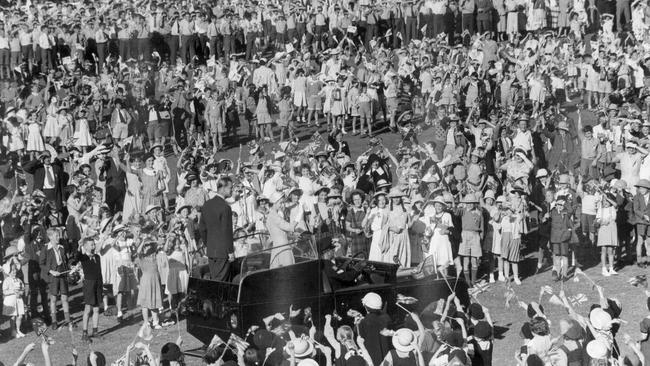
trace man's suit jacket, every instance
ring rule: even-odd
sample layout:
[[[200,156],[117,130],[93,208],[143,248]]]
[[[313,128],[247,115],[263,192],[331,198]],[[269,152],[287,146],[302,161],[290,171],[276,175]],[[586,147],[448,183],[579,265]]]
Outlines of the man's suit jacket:
[[[97,171],[100,181],[104,181],[107,187],[112,187],[120,191],[126,191],[126,174],[115,162],[111,157],[107,157],[103,164],[98,166],[98,171]]]
[[[224,199],[218,195],[204,203],[201,212],[201,216],[199,224],[199,231],[202,239],[206,246],[208,258],[228,258],[229,254],[234,252],[233,245],[233,236],[232,209]]]
[[[650,223],[644,220],[643,216],[646,215],[650,217],[650,204],[646,204],[645,199],[639,192],[633,197],[633,213],[634,223],[639,224],[644,224],[648,225]]]
[[[63,195],[68,178],[58,160],[51,164],[52,167],[54,178],[55,203],[58,210],[62,209],[63,203]],[[43,190],[46,172],[44,165],[40,160],[31,160],[23,166],[24,171],[33,175],[33,190]]]
[[[41,251],[40,259],[41,277],[49,283],[53,278],[49,272],[50,270],[59,271],[63,270],[67,270],[67,263],[65,251],[62,245],[58,245],[55,247],[49,245]],[[55,250],[58,250],[60,254],[62,263],[61,268],[57,264]]]

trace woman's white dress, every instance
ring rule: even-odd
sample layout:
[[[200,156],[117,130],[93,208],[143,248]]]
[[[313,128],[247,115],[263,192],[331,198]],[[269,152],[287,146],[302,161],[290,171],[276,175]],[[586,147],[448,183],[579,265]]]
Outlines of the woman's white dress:
[[[126,172],[127,190],[124,200],[122,217],[123,223],[129,222],[133,219],[132,216],[137,216],[143,211],[142,202],[142,193],[141,195],[142,184],[139,175],[130,172]]]
[[[43,129],[43,136],[47,138],[54,138],[58,137],[60,129],[59,124],[57,119],[56,108],[54,105],[50,105],[47,109],[47,113],[45,125]],[[49,108],[53,106],[55,108]]]
[[[167,285],[165,291],[168,294],[186,294],[189,279],[187,263],[188,258],[185,250],[174,250],[168,257],[169,270],[167,280]]]
[[[40,125],[35,122],[33,122],[28,125],[27,130],[28,133],[27,138],[27,142],[26,151],[36,151],[40,152],[45,150],[45,145],[43,139],[41,135],[41,130]]]
[[[2,314],[5,316],[20,316],[24,315],[25,311],[24,303],[22,297],[18,296],[15,292],[24,291],[24,285],[20,279],[16,278],[12,278],[7,276],[2,284],[2,290],[4,295],[3,302],[3,307]]]
[[[429,250],[427,256],[432,256],[437,266],[447,266],[453,264],[453,257],[451,245],[448,234],[442,233],[444,229],[453,227],[453,222],[450,214],[444,211],[443,213],[434,215],[431,219],[430,223],[433,234],[431,237],[429,245]]]
[[[25,147],[22,136],[22,129],[20,126],[16,127],[10,123],[6,121],[7,130],[11,136],[4,136],[2,143],[7,147],[10,152],[18,151],[24,149]]]
[[[88,121],[84,118],[76,120],[76,129],[74,135],[75,140],[74,145],[78,147],[88,147],[93,145],[92,138],[89,128]]]
[[[385,209],[380,209],[376,207],[371,210],[369,216],[373,217],[371,222],[370,227],[373,233],[369,253],[368,259],[371,261],[377,261],[379,262],[383,261],[383,256],[381,246],[384,235],[387,235],[387,231],[384,224],[387,222],[388,216],[388,211]]]

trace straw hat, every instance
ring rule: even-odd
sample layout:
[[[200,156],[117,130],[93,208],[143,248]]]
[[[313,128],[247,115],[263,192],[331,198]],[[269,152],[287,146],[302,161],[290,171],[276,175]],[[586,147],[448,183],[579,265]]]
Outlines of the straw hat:
[[[641,179],[636,185],[635,183],[635,187],[642,187],[648,189],[650,189],[650,181],[646,179]]]
[[[539,169],[536,173],[536,178],[541,178],[548,177],[548,171],[546,169],[542,168],[543,169]]]
[[[462,203],[470,204],[473,203],[478,203],[478,201],[475,195],[470,193],[471,194],[467,194],[463,199]]]
[[[394,347],[397,351],[404,352],[408,352],[412,351],[415,347],[415,343],[417,339],[414,332],[407,328],[401,328],[395,332],[392,338],[392,343]]]
[[[566,121],[560,121],[557,126],[556,128],[559,130],[564,130],[568,132],[569,130],[568,125]]]
[[[400,198],[404,196],[404,194],[401,189],[397,188],[398,187],[393,187],[390,191],[388,195],[388,198]]]
[[[161,209],[161,207],[157,205],[156,205],[151,204],[147,206],[145,210],[145,214],[149,214],[151,211]]]

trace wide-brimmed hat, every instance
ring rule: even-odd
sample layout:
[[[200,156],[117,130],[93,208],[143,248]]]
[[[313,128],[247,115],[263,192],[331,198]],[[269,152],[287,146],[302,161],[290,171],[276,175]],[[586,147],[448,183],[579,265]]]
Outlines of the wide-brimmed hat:
[[[147,214],[154,210],[157,210],[162,208],[158,205],[155,205],[151,204],[147,206],[145,210],[145,214]]]
[[[127,229],[125,225],[121,224],[118,224],[114,226],[111,232],[112,234],[116,234]]]
[[[10,246],[5,250],[5,254],[3,258],[5,260],[12,256],[16,255],[20,253],[21,253],[17,248],[16,246]]]
[[[438,195],[431,201],[433,204],[438,203],[443,205],[447,205],[447,203],[444,199],[443,196],[439,195]]]
[[[586,349],[588,354],[590,358],[595,359],[602,359],[606,358],[609,352],[609,348],[607,342],[601,338],[598,338],[593,340],[588,343]]]
[[[317,196],[323,191],[326,191],[324,192],[329,193],[330,189],[328,187],[324,186],[321,186],[314,191],[314,195]]]
[[[470,204],[473,203],[478,203],[478,201],[475,195],[470,193],[471,194],[468,194],[463,198],[462,203]]]
[[[161,148],[162,151],[163,147],[161,144],[154,144],[149,150],[150,153],[154,153],[152,152],[157,148]]]
[[[182,210],[187,208],[190,212],[192,208],[192,205],[186,204],[185,204],[176,208],[175,212],[178,213],[180,213]]]
[[[394,187],[389,191],[388,196],[388,198],[400,198],[404,196],[404,194],[402,190],[396,187]]]
[[[374,193],[373,198],[374,199],[380,196],[382,196],[386,197],[388,193],[384,191],[378,191]]]
[[[296,358],[301,358],[311,356],[314,350],[314,346],[313,343],[306,339],[302,338],[297,338],[292,340],[293,346],[293,351]],[[288,344],[286,347],[288,350]]]
[[[390,183],[384,179],[379,179],[376,184],[376,186],[379,190],[381,188],[390,187],[391,185],[391,183]]]
[[[546,169],[542,168],[543,169],[539,169],[536,173],[536,178],[541,178],[548,177],[548,171]]]
[[[392,344],[394,348],[398,351],[403,352],[410,352],[415,348],[417,340],[415,333],[411,330],[407,328],[401,328],[396,331],[393,335],[392,340]]]
[[[569,129],[568,125],[566,121],[560,121],[557,125],[556,129],[557,128],[559,130],[564,130],[568,132],[569,130]]]
[[[641,179],[641,181],[640,179],[636,185],[635,183],[635,187],[642,187],[648,189],[650,189],[650,181],[647,179]]]

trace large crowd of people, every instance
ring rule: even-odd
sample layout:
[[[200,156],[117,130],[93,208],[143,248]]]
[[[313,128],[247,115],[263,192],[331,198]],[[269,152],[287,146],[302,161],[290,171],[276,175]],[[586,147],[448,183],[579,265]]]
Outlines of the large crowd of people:
[[[0,191],[3,320],[9,321],[11,337],[22,338],[29,330],[42,335],[44,327],[81,327],[81,339],[101,349],[98,326],[100,314],[120,322],[136,313],[142,315],[142,327],[123,358],[114,361],[93,350],[87,364],[183,365],[179,342],[166,344],[159,354],[146,346],[153,332],[180,322],[190,275],[232,282],[231,262],[253,253],[269,253],[269,269],[292,265],[297,248],[308,242],[321,257],[358,257],[419,271],[426,267],[442,278],[463,278],[476,294],[488,283],[505,282],[509,289],[526,286],[525,276],[534,274],[548,278],[549,285],[583,275],[582,266],[599,265],[605,278],[626,266],[645,268],[650,262],[650,10],[647,0],[564,0],[274,1],[144,1],[58,2],[30,0],[6,5],[0,9],[0,150],[5,184]],[[319,330],[296,310],[270,316],[245,338],[213,339],[204,358],[205,364],[332,366],[491,365],[495,333],[489,311],[476,300],[467,306],[453,296],[409,314],[404,325],[392,322],[379,295],[368,292],[351,328],[333,314]],[[569,312],[556,339],[550,335],[549,322],[541,304],[519,302],[531,319],[520,328],[525,342],[513,363],[523,365],[644,365],[650,356],[649,321],[640,322],[644,339],[617,338],[623,305],[599,288],[600,300],[587,315],[578,313],[564,290],[550,297]],[[81,287],[83,309],[71,309],[70,289]],[[44,334],[41,346],[46,364],[51,365],[48,338]],[[525,255],[533,255],[533,269],[520,266]],[[21,364],[35,346],[30,343],[16,363]],[[80,322],[70,316],[79,310],[84,314]]]

